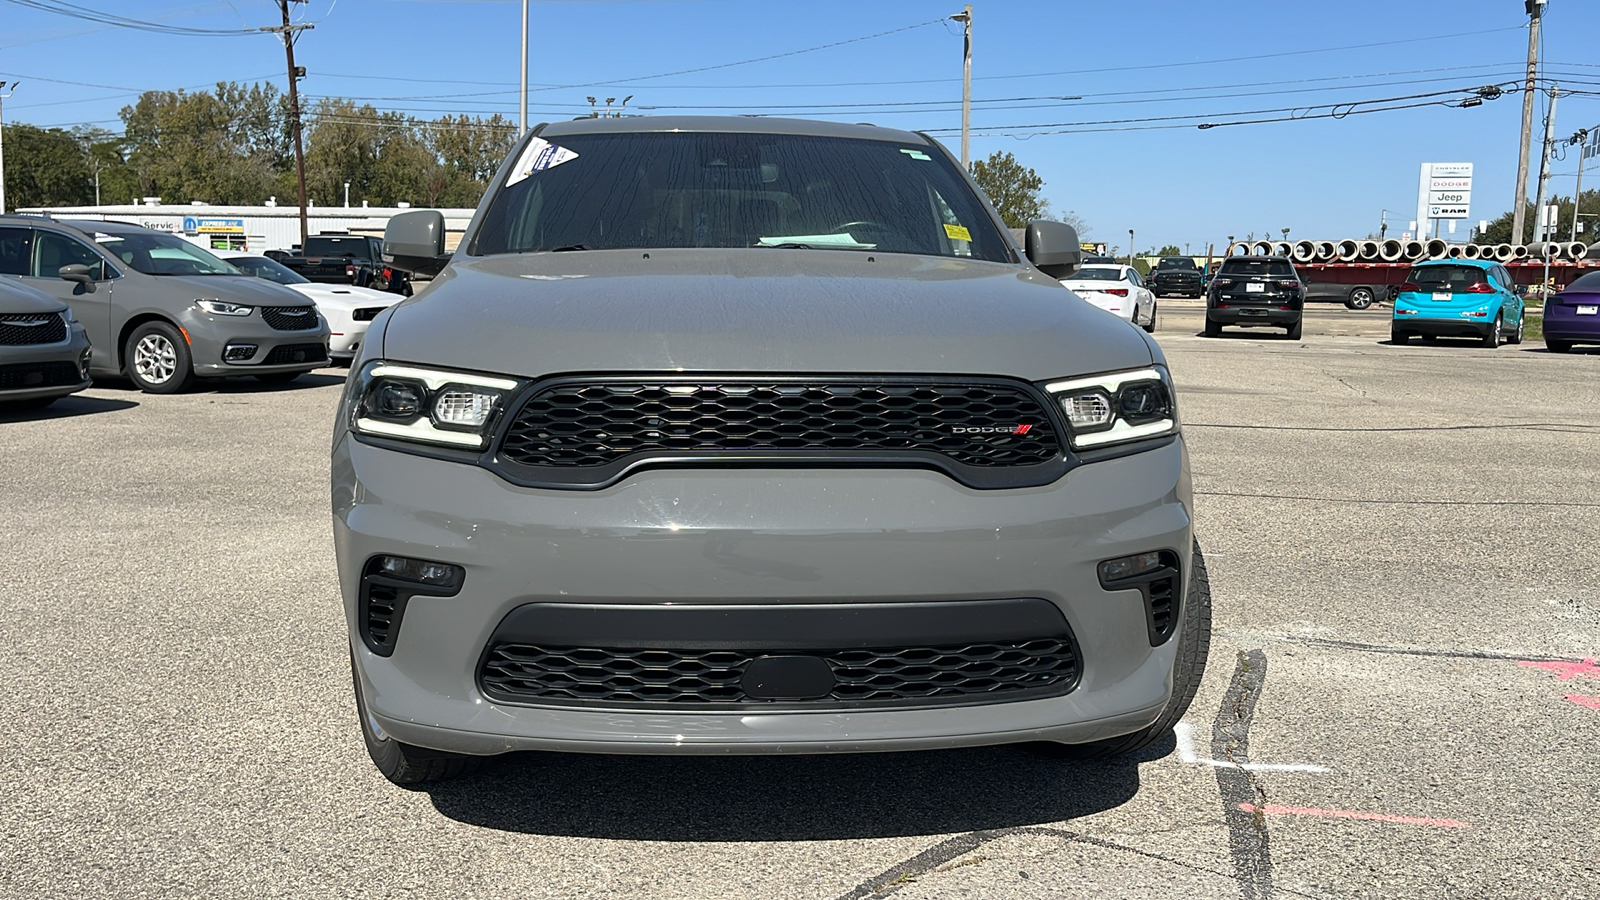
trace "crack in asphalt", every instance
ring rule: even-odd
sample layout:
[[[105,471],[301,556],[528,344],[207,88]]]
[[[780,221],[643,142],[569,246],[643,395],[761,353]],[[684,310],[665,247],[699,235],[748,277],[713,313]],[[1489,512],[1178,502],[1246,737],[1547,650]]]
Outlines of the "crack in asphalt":
[[[1578,657],[1482,650],[1458,650],[1423,648],[1375,644],[1308,636],[1286,635],[1266,635],[1223,632],[1223,636],[1252,640],[1265,640],[1360,652],[1427,657],[1434,657],[1513,661],[1582,662]]]
[[[1266,656],[1262,650],[1239,651],[1235,671],[1213,727],[1212,757],[1234,763],[1236,767],[1217,767],[1215,771],[1225,820],[1229,830],[1229,844],[1242,900],[1269,900],[1274,894],[1271,866],[1270,842],[1264,814],[1260,812],[1268,800],[1265,788],[1255,773],[1239,767],[1249,762],[1248,734],[1266,672]],[[1246,812],[1240,807],[1249,803],[1256,812]]]

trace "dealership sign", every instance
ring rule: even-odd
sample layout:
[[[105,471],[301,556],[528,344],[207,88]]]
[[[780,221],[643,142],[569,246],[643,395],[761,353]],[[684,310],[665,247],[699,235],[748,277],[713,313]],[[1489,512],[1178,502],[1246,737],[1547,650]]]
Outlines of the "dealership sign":
[[[189,234],[245,234],[244,219],[184,217],[182,224],[183,232]]]
[[[1425,235],[1432,229],[1427,220],[1452,220],[1469,218],[1473,168],[1473,163],[1422,163],[1420,173],[1417,215],[1420,234]]]

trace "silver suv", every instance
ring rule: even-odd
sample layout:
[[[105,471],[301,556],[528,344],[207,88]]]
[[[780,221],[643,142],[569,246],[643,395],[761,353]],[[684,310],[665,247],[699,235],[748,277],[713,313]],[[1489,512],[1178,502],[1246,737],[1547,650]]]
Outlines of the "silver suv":
[[[11,276],[68,304],[92,343],[89,368],[93,375],[129,377],[143,392],[174,393],[189,387],[198,378],[251,374],[266,382],[286,382],[327,363],[329,329],[311,301],[288,288],[250,277],[200,247],[176,236],[129,224],[97,221],[63,221],[31,216],[0,216],[0,275]]]
[[[1189,472],[1164,356],[1144,332],[1079,301],[1059,283],[1082,258],[1071,227],[1034,221],[1020,251],[974,184],[942,146],[924,135],[865,126],[770,119],[637,118],[542,125],[513,148],[455,253],[444,254],[442,217],[424,210],[395,217],[386,235],[385,262],[436,277],[427,288],[374,321],[340,405],[332,451],[332,515],[360,724],[377,768],[399,784],[462,774],[486,756],[519,750],[676,754],[861,752],[1026,742],[1080,756],[1129,751],[1166,734],[1195,694],[1209,640],[1210,603],[1202,559],[1193,545]]]

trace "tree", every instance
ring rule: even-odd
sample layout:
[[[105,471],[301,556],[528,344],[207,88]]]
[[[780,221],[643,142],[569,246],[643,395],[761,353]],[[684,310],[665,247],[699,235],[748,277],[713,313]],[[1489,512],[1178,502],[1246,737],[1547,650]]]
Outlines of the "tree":
[[[1153,255],[1160,257],[1177,256],[1181,256],[1186,255],[1175,245],[1163,245],[1159,250],[1155,251]]]
[[[1008,227],[1014,228],[1025,227],[1030,221],[1048,217],[1049,205],[1039,194],[1045,181],[1032,169],[1024,167],[1017,161],[1012,153],[996,151],[985,160],[974,160],[971,165],[973,178],[988,197]],[[1080,237],[1084,230],[1079,222]]]
[[[34,207],[76,205],[92,202],[93,194],[92,176],[81,148],[70,132],[57,128],[45,129],[17,122],[6,128],[5,167],[6,201],[11,210]]]
[[[1593,244],[1598,240],[1594,234],[1600,218],[1591,218],[1600,212],[1600,191],[1589,190],[1583,192],[1576,211],[1582,212],[1582,227],[1589,230],[1579,232],[1579,238]],[[1474,242],[1480,244],[1519,243],[1523,241],[1512,238],[1513,214],[1508,211],[1491,221],[1487,229],[1474,238]],[[1547,201],[1558,207],[1557,225],[1555,230],[1556,240],[1566,241],[1570,236],[1575,208],[1573,198],[1556,197]],[[1537,219],[1533,205],[1525,202],[1525,217],[1529,240],[1534,235]]]
[[[272,192],[286,164],[284,105],[274,87],[257,85],[247,89],[232,83],[219,83],[216,92],[154,91],[143,93],[135,105],[122,109],[128,162],[137,176],[142,193],[165,197],[170,202],[200,201],[221,204],[258,204]]]

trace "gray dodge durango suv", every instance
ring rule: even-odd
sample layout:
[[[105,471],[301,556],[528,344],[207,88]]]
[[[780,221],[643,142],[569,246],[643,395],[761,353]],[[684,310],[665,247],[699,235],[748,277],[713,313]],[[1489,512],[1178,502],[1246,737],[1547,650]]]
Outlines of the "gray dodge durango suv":
[[[94,375],[127,376],[144,392],[173,393],[185,389],[198,378],[249,374],[268,382],[289,381],[328,362],[329,329],[310,300],[287,288],[247,276],[204,249],[177,236],[129,224],[97,221],[61,221],[35,216],[0,216],[0,275],[11,276],[66,303],[84,327],[93,346],[89,368]]]
[[[385,262],[434,277],[429,287],[374,320],[341,401],[332,448],[332,515],[360,725],[377,768],[399,784],[462,774],[486,756],[521,750],[675,754],[858,752],[1027,742],[1076,756],[1128,752],[1169,732],[1197,689],[1209,641],[1210,593],[1192,531],[1190,477],[1164,355],[1145,333],[1080,301],[1057,281],[1080,263],[1077,234],[1061,223],[1032,222],[1019,249],[972,181],[942,146],[924,135],[875,127],[761,118],[631,118],[542,125],[517,143],[455,251],[445,255],[440,214],[422,210],[395,217],[386,235]]]

